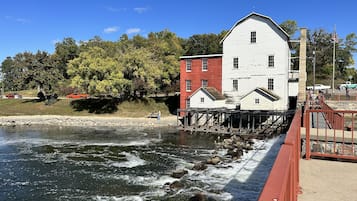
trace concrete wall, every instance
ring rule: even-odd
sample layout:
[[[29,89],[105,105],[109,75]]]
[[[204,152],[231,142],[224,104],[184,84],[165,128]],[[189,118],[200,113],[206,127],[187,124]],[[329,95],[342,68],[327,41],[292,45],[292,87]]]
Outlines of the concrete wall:
[[[238,104],[242,96],[243,96],[258,87],[268,88],[268,78],[274,78],[274,88],[273,92],[282,98],[278,102],[280,108],[288,109],[288,72],[290,64],[290,50],[288,44],[288,37],[269,20],[258,16],[253,16],[239,23],[225,39],[223,43],[222,78],[222,89],[223,93],[234,98],[234,104]],[[233,69],[233,57],[239,57],[239,69]],[[274,67],[268,67],[268,56],[274,56]],[[256,43],[251,43],[250,38],[252,30],[256,32]],[[233,92],[233,80],[238,79],[238,92]]]

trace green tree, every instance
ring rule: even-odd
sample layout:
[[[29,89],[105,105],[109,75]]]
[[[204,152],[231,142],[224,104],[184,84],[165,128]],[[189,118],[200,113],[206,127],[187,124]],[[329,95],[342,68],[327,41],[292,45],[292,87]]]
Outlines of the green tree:
[[[59,70],[55,67],[50,55],[47,52],[39,51],[35,54],[29,52],[19,53],[13,58],[8,57],[2,64],[2,69],[5,74],[5,84],[8,90],[17,90],[32,89],[37,87],[40,90],[44,90],[47,92],[52,92],[56,88],[58,83],[63,77]]]
[[[55,67],[54,63],[50,55],[46,52],[42,51],[38,51],[35,55],[31,54],[30,57],[31,58],[26,65],[25,70],[23,77],[28,88],[32,88],[37,87],[39,90],[47,92],[53,92],[57,87],[59,81],[63,79],[63,75],[57,67]]]
[[[293,20],[288,20],[284,21],[284,22],[280,24],[280,26],[290,37],[294,35],[298,29],[297,22]]]
[[[214,34],[196,34],[187,39],[184,44],[185,55],[198,55],[215,54],[222,53],[222,44],[220,43],[221,39],[220,35]]]
[[[123,68],[124,78],[131,81],[129,85],[126,85],[127,93],[132,93],[136,96],[136,92],[146,93],[147,92],[154,92],[159,86],[161,81],[160,76],[161,70],[157,67],[162,65],[162,62],[155,59],[155,55],[149,50],[145,48],[136,48],[131,45],[124,54],[122,54],[119,60],[120,64]]]
[[[99,47],[90,47],[85,51],[81,52],[78,58],[71,60],[68,65],[68,74],[72,77],[71,86],[90,94],[95,95],[110,94],[115,96],[122,92],[123,92],[125,86],[129,84],[129,82],[123,78],[122,68],[115,59],[107,56],[105,50]]]
[[[16,90],[17,88],[17,87],[13,81],[14,81],[16,77],[20,75],[20,72],[18,72],[18,69],[14,69],[14,60],[11,58],[13,57],[8,57],[2,62],[1,66],[1,70],[3,74],[3,80],[5,87],[5,91],[12,90]]]
[[[331,81],[333,69],[333,37],[333,33],[329,33],[322,29],[318,29],[313,31],[308,30],[308,37],[307,56],[312,58],[313,54],[313,51],[315,51],[316,57],[316,65],[315,69],[316,81],[322,83],[331,85],[333,81]],[[355,34],[348,34],[345,40],[340,38],[335,45],[336,50],[335,71],[335,75],[336,83],[343,82],[348,79],[348,74],[346,70],[348,66],[354,64],[353,57],[352,53],[356,50],[355,48],[356,42],[356,38]],[[312,80],[313,68],[312,59],[308,59],[307,67],[308,77],[307,83],[312,85]]]
[[[54,64],[56,67],[62,74],[64,78],[68,79],[69,77],[67,73],[67,62],[79,56],[79,48],[76,42],[73,38],[64,38],[62,42],[59,42],[55,44],[55,51],[53,55],[52,56],[53,61],[54,59]]]
[[[161,82],[159,83],[159,87],[161,91],[170,92],[179,90],[179,88],[175,88],[176,84],[179,80],[179,69],[180,67],[179,58],[183,53],[183,49],[181,45],[181,41],[179,37],[175,34],[167,30],[162,31],[154,33],[149,33],[148,38],[148,47],[155,56],[156,64],[157,62],[157,67],[160,71],[160,77]]]

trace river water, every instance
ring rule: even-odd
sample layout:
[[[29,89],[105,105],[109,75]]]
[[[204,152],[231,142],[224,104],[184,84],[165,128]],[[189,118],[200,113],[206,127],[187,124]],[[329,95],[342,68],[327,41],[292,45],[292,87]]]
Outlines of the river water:
[[[191,135],[172,128],[139,129],[129,128],[61,128],[57,127],[39,128],[28,127],[23,129],[18,127],[12,128],[0,128],[0,200],[113,200],[117,201],[166,200],[188,200],[198,193],[202,193],[211,200],[256,200],[267,177],[284,136],[262,141],[255,141],[254,149],[244,154],[241,160],[227,162],[214,166],[209,164],[207,169],[202,171],[191,170],[195,163],[205,160],[214,154],[224,156],[226,150],[216,150],[214,143],[217,137],[204,134]],[[184,168],[189,173],[180,179],[176,179],[170,176],[173,171]],[[183,187],[178,189],[170,189],[169,184],[178,180]]]

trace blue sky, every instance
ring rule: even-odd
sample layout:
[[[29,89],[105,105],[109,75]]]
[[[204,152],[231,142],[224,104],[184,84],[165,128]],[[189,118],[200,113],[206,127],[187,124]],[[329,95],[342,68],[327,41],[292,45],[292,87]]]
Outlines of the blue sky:
[[[357,33],[357,11],[357,1],[352,0],[338,1],[314,0],[289,1],[281,0],[222,0],[218,1],[208,0],[164,0],[31,0],[1,0],[0,13],[0,62],[8,56],[13,56],[18,53],[26,51],[36,52],[38,50],[43,50],[53,54],[55,43],[66,37],[72,37],[78,41],[85,41],[99,35],[102,39],[117,41],[122,34],[126,33],[130,36],[137,34],[145,36],[150,32],[155,32],[167,29],[186,39],[194,34],[217,33],[230,28],[236,21],[252,12],[256,12],[270,17],[279,24],[286,20],[296,20],[299,27],[305,27],[309,29],[323,28],[331,33],[336,25],[338,35],[343,38],[350,33]]]

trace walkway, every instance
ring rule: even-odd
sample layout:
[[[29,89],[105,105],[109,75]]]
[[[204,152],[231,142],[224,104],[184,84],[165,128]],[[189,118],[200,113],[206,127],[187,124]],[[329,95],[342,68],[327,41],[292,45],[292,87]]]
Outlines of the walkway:
[[[299,195],[298,200],[301,201],[315,201],[319,200],[328,201],[357,201],[357,163],[344,162],[336,161],[331,161],[315,159],[310,160],[300,159],[300,185],[302,189],[302,194]]]
[[[357,201],[357,163],[315,159],[310,160],[300,159],[300,185],[303,193],[298,196],[298,201],[315,201],[319,200],[328,201]],[[316,118],[316,113],[314,113],[310,126],[315,127],[318,125],[319,129],[317,128],[310,128],[311,135],[311,139],[314,140],[318,139],[322,140],[326,139],[331,140],[335,139],[337,142],[342,141],[342,135],[345,142],[346,141],[351,141],[351,132],[347,131],[324,129],[326,126],[323,116],[319,113],[319,118]],[[305,128],[301,128],[301,138],[305,138]]]

